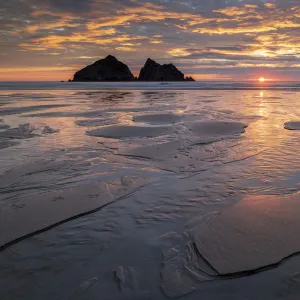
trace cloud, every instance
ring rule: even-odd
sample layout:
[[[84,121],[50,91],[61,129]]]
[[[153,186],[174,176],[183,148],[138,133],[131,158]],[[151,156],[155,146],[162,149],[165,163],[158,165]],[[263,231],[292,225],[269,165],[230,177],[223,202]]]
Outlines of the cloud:
[[[70,61],[74,67],[81,67],[82,61],[81,57],[98,59],[111,53],[131,63],[135,72],[138,72],[145,59],[149,56],[162,62],[173,62],[188,72],[208,72],[209,67],[222,73],[227,72],[239,74],[241,68],[273,68],[274,72],[278,70],[292,70],[291,74],[295,75],[295,69],[300,68],[297,62],[300,57],[300,8],[297,1],[289,0],[285,1],[273,0],[266,1],[254,0],[205,0],[201,1],[191,0],[121,0],[9,0],[0,5],[0,36],[7,42],[0,44],[0,61],[3,66],[15,67],[17,63],[25,67],[27,62],[33,62],[41,67],[51,63],[69,66]]]

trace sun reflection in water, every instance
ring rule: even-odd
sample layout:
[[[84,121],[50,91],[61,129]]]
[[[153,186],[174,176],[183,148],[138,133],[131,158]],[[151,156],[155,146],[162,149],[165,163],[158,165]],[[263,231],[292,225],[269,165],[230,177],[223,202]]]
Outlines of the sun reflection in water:
[[[185,112],[185,110],[181,109],[177,109],[176,112],[178,114],[184,114]]]

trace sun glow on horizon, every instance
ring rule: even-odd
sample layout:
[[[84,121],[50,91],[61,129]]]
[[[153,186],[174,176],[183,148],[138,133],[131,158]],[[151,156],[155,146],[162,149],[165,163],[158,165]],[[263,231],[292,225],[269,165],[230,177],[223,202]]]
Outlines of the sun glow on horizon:
[[[263,77],[261,77],[258,79],[260,83],[263,83],[267,80]]]

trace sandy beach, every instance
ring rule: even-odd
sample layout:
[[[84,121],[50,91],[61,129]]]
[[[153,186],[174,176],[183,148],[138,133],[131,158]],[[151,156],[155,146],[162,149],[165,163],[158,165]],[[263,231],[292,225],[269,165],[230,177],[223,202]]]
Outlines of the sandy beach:
[[[300,243],[298,237],[300,227],[299,178],[300,107],[298,103],[299,90],[288,87],[262,89],[255,86],[240,88],[228,85],[209,89],[205,85],[186,83],[186,89],[181,84],[132,84],[105,83],[97,86],[90,83],[54,84],[48,83],[25,89],[22,83],[15,88],[0,87],[0,300],[29,299],[34,300],[73,299],[105,300],[120,299],[207,299],[211,300],[254,299],[297,299],[300,292]]]

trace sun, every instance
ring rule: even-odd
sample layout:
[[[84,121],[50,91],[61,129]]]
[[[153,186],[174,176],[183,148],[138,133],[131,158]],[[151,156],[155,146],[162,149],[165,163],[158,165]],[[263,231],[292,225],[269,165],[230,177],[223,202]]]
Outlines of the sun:
[[[258,82],[264,83],[265,82],[265,78],[264,77],[260,77],[258,80],[260,81]]]

